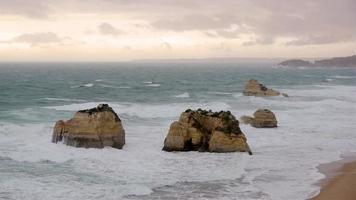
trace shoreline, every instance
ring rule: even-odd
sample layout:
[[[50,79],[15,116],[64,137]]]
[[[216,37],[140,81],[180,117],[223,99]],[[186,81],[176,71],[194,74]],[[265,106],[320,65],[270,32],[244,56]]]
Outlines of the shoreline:
[[[330,163],[322,164],[317,167],[320,173],[326,176],[316,184],[321,187],[319,194],[318,194],[309,200],[333,200],[337,199],[342,200],[356,200],[356,189],[355,191],[356,183],[356,155],[351,154],[343,157],[342,155],[341,160],[335,161]]]

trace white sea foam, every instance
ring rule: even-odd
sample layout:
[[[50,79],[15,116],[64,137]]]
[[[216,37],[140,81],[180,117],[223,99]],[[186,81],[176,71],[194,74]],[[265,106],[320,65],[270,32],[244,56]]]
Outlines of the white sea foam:
[[[192,109],[196,109],[200,108],[205,109],[210,109],[218,111],[223,110],[227,110],[231,107],[229,105],[223,102],[196,103],[192,102],[191,103],[187,102],[188,103],[181,103],[159,104],[149,104],[127,103],[109,103],[110,106],[118,113],[122,115],[123,114],[130,116],[144,118],[169,118],[178,117],[180,114],[182,112],[189,108]],[[45,108],[64,111],[75,111],[95,107],[99,104],[106,102],[87,102],[89,103],[72,104],[59,106],[55,106],[45,107]]]
[[[181,98],[189,98],[190,96],[188,92],[184,92],[184,93],[177,95],[174,97]]]
[[[53,124],[24,124],[0,123],[0,157],[7,157],[20,163],[12,166],[17,173],[28,173],[23,176],[11,174],[2,178],[0,190],[5,187],[15,200],[25,195],[27,199],[37,199],[41,197],[47,199],[123,199],[128,195],[136,195],[149,194],[154,188],[186,181],[195,183],[219,180],[221,185],[225,184],[224,180],[238,179],[239,185],[228,182],[227,191],[217,191],[215,198],[221,197],[219,192],[225,192],[226,199],[267,199],[280,200],[289,199],[298,200],[307,199],[318,192],[319,188],[313,184],[323,177],[316,168],[319,164],[337,160],[342,153],[354,151],[356,125],[351,118],[356,115],[354,86],[319,86],[301,88],[285,89],[290,98],[279,97],[263,98],[239,96],[227,102],[150,104],[136,103],[108,103],[120,114],[126,133],[126,144],[122,150],[110,148],[98,149],[85,149],[69,147],[61,144],[50,143]],[[259,107],[272,107],[277,117],[279,127],[275,129],[256,129],[246,125],[241,125],[242,131],[246,134],[254,155],[250,156],[244,153],[215,154],[211,153],[188,152],[174,153],[161,151],[165,136],[173,119],[177,119],[180,113],[186,109],[198,107],[216,110],[230,110],[238,116],[251,114]],[[91,102],[48,107],[48,112],[63,111],[75,111],[96,106],[99,102]],[[130,116],[140,117],[139,122],[130,120]],[[251,193],[261,194],[262,198],[247,195]],[[32,170],[44,170],[37,176]],[[19,170],[15,167],[30,165]]]

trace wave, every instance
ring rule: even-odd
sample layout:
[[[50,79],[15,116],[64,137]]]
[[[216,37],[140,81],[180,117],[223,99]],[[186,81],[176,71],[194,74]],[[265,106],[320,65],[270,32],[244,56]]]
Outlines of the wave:
[[[181,98],[189,98],[190,96],[188,92],[184,92],[184,93],[177,95],[174,97]]]
[[[85,87],[93,87],[95,85],[92,83],[88,83],[83,85]]]
[[[234,93],[228,92],[207,92],[208,94],[221,95],[231,95]]]
[[[157,104],[151,104],[129,103],[112,103],[112,102],[108,104],[120,115],[125,115],[134,117],[145,118],[174,118],[179,116],[181,112],[185,111],[187,109],[196,109],[200,108],[209,110],[209,109],[217,111],[223,110],[227,110],[231,107],[229,104],[222,102],[197,103],[190,102],[186,103],[179,103]],[[76,111],[89,108],[96,107],[97,105],[106,102],[86,102],[88,103],[68,104],[70,105],[52,106],[44,107],[44,108],[57,110],[60,111]]]
[[[132,87],[126,86],[118,86],[103,84],[98,84],[99,86],[109,88],[124,89],[128,89]]]
[[[94,84],[92,83],[87,83],[87,84],[72,86],[69,88],[75,88],[88,87],[89,88],[94,86]]]
[[[162,84],[154,83],[150,83],[152,84],[147,84],[146,87],[160,87],[161,85]]]
[[[340,75],[336,75],[334,76],[330,76],[331,78],[342,79],[352,79],[356,78],[356,76],[352,76]]]
[[[85,102],[86,100],[79,99],[75,99],[61,98],[55,98],[45,97],[47,98],[42,98],[49,101],[59,101],[74,102]]]

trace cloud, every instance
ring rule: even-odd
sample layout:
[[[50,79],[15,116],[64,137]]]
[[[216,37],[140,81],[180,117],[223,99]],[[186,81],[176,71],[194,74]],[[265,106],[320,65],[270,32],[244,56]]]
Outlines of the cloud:
[[[227,19],[230,17],[223,15],[215,15],[211,16],[203,15],[186,15],[179,19],[160,19],[151,23],[152,26],[158,29],[160,29],[178,31],[203,30],[209,30],[222,29],[229,28],[236,22],[232,22],[231,19]]]
[[[275,42],[275,38],[274,37],[265,35],[266,36],[261,36],[253,38],[250,38],[249,40],[242,43],[243,46],[247,46],[262,45],[269,45],[274,43]]]
[[[19,35],[9,40],[3,41],[1,42],[4,43],[27,43],[32,45],[30,46],[35,46],[43,44],[59,44],[63,42],[65,40],[70,39],[67,37],[61,38],[56,34],[52,32],[41,32],[37,33],[27,33]]]
[[[291,40],[285,43],[288,46],[293,46],[312,45],[317,45],[328,44],[336,42],[345,42],[355,40],[355,37],[351,35],[341,35],[343,36],[337,35],[330,35],[326,34],[324,35],[313,35],[299,38]]]
[[[33,18],[47,18],[56,14],[58,19],[64,14],[88,13],[100,16],[119,13],[128,20],[132,19],[149,24],[152,31],[172,31],[176,33],[194,31],[203,33],[206,37],[230,39],[240,38],[241,35],[255,35],[260,38],[245,41],[247,45],[267,45],[276,41],[281,38],[293,38],[285,45],[295,45],[318,44],[346,42],[355,40],[356,34],[356,0],[300,0],[296,1],[276,0],[193,0],[181,0],[177,1],[157,0],[89,0],[85,1],[73,0],[63,0],[59,1],[51,0],[0,0],[0,14],[8,14],[21,15]],[[98,28],[100,33],[114,36],[122,34],[122,31],[107,23],[102,23]]]
[[[44,18],[48,18],[48,16],[50,9],[47,0],[35,0],[31,1],[23,0],[0,0],[0,14],[15,15],[20,15],[25,16],[31,18],[35,18],[39,19]]]
[[[124,33],[120,30],[111,25],[112,24],[106,23],[101,23],[98,27],[99,32],[104,35],[109,35],[116,36]]]

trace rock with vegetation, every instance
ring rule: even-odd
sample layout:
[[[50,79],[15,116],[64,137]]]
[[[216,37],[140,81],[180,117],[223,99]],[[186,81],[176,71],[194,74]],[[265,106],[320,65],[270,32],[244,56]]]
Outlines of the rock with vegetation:
[[[76,147],[93,148],[102,148],[108,146],[120,149],[124,146],[125,142],[125,133],[120,119],[113,109],[106,104],[101,104],[94,108],[85,110],[81,110],[76,113],[73,118],[67,121],[59,120],[55,125],[52,138],[52,142],[55,143],[62,142],[67,145]]]
[[[189,109],[182,113],[178,121],[173,122],[170,127],[168,134],[165,139],[163,150],[166,151],[184,151],[217,152],[234,152],[238,151],[251,153],[247,140],[245,136],[240,129],[238,120],[228,111],[213,112],[199,109],[197,110],[191,110]]]
[[[243,93],[246,96],[256,96],[260,97],[277,96],[281,95],[281,93],[275,90],[267,88],[265,85],[261,84],[258,80],[252,79],[246,83]]]

